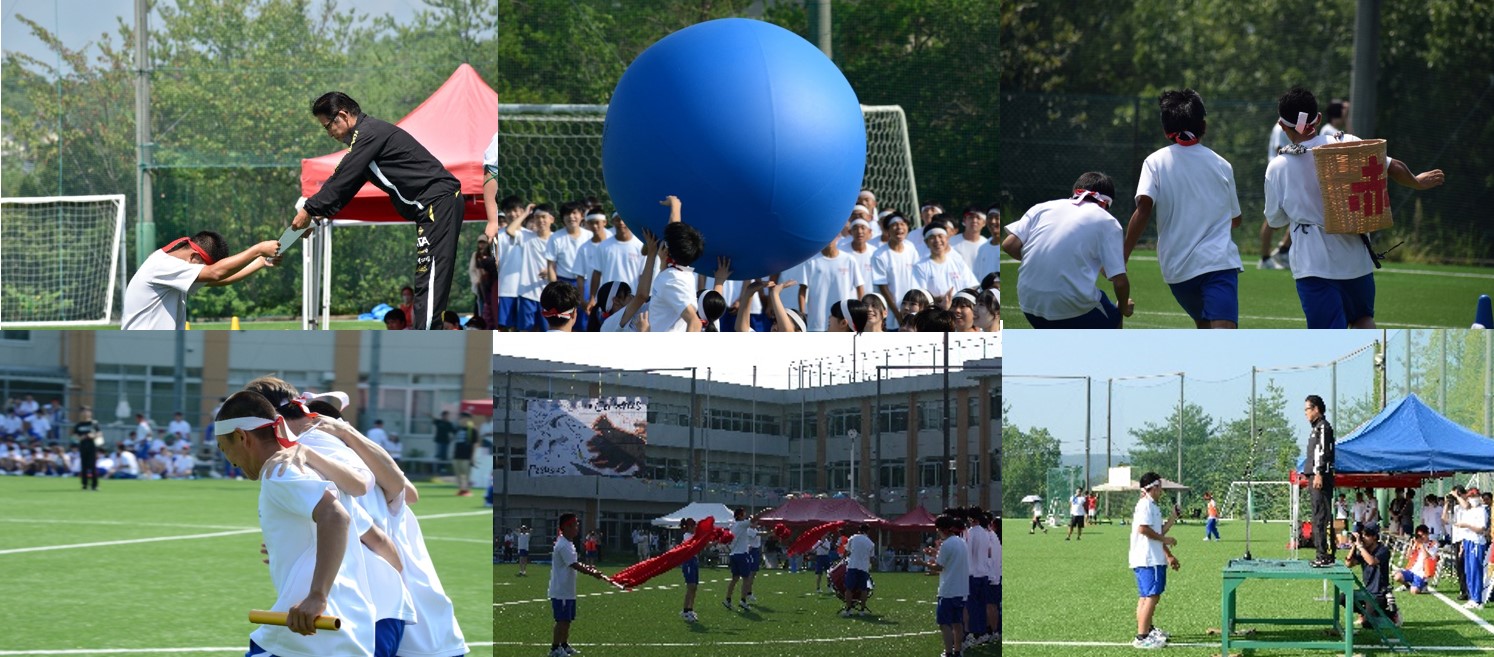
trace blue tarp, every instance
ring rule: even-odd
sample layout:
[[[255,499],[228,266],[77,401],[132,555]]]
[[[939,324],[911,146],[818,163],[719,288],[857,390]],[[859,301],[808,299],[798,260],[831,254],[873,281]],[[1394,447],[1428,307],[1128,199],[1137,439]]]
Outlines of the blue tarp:
[[[1464,427],[1446,418],[1426,405],[1414,394],[1392,404],[1336,445],[1335,465],[1338,473],[1430,473],[1481,472],[1494,470],[1494,440]],[[1298,460],[1297,471],[1302,471],[1306,457]]]

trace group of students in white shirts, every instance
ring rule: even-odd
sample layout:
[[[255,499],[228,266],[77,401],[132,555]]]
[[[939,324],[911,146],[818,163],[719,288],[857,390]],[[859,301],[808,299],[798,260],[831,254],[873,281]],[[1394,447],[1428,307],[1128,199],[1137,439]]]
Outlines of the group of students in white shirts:
[[[221,453],[250,479],[259,481],[258,512],[269,575],[277,596],[269,610],[287,613],[287,626],[263,625],[251,634],[248,657],[382,656],[451,657],[468,653],[451,601],[445,594],[412,508],[420,495],[385,451],[345,421],[306,410],[310,398],[276,377],[261,377],[229,397],[216,413],[213,429]],[[314,624],[317,615],[337,616],[343,622],[340,631],[316,631]]]
[[[1117,328],[1135,311],[1125,265],[1152,219],[1157,220],[1157,256],[1163,277],[1176,301],[1199,328],[1237,328],[1239,323],[1239,274],[1242,262],[1231,232],[1243,222],[1231,164],[1201,142],[1208,127],[1203,98],[1192,89],[1163,91],[1158,102],[1163,130],[1171,144],[1147,156],[1140,173],[1133,212],[1124,230],[1108,211],[1118,194],[1113,181],[1100,171],[1081,175],[1068,198],[1039,204],[1008,226],[1002,249],[1019,262],[1018,297],[1023,312],[1035,328]],[[1319,128],[1323,118],[1312,92],[1297,86],[1278,100],[1278,124],[1291,144],[1280,148],[1267,168],[1265,179],[1265,217],[1268,228],[1290,228],[1291,266],[1307,328],[1374,328],[1374,271],[1380,260],[1366,235],[1329,234],[1312,149],[1326,144],[1359,141],[1355,136]],[[1418,191],[1441,185],[1445,177],[1439,169],[1413,175],[1403,162],[1391,159],[1384,164],[1384,178]],[[1095,282],[1102,277],[1110,282],[1116,298],[1113,303]]]
[[[925,550],[925,567],[939,576],[936,617],[944,643],[944,657],[961,657],[963,650],[985,643],[1000,643],[1002,558],[1000,538],[992,528],[999,522],[993,515],[977,507],[946,509],[935,521],[935,527],[941,538],[939,544]]]
[[[957,226],[937,203],[921,207],[919,228],[895,210],[878,211],[874,192],[863,190],[840,235],[809,260],[772,278],[746,281],[731,280],[730,261],[723,260],[698,271],[693,264],[704,242],[693,228],[657,238],[635,234],[619,214],[605,215],[595,198],[564,204],[558,211],[546,205],[534,206],[513,195],[501,201],[501,220],[508,222],[493,244],[498,260],[498,328],[513,331],[556,330],[577,332],[718,331],[764,332],[929,330],[934,331],[996,331],[1000,329],[999,243],[982,232],[999,237],[999,209],[966,208]],[[671,224],[680,223],[681,200],[672,196],[660,201],[671,208]],[[797,287],[786,301],[779,295]]]

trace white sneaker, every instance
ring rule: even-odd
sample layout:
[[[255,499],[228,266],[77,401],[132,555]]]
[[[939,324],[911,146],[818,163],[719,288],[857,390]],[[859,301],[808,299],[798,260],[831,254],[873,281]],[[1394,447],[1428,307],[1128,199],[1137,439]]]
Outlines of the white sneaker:
[[[755,595],[749,594],[746,599],[747,603],[756,604],[757,602]]]
[[[977,645],[977,641],[975,635],[967,635],[964,639],[962,645],[963,649],[968,649],[973,647]]]
[[[1169,634],[1154,626],[1149,634],[1149,636],[1156,638],[1165,643],[1170,640],[1170,634]]]
[[[751,611],[746,601],[739,602],[739,607],[741,611],[746,612]]]
[[[1164,647],[1166,644],[1153,635],[1149,635],[1143,639],[1133,639],[1132,646],[1138,649],[1159,649]]]
[[[1277,262],[1274,256],[1268,258],[1262,259],[1258,261],[1258,269],[1263,270],[1275,270],[1286,269],[1282,265]]]
[[[568,646],[562,646],[562,650],[569,656],[579,655],[580,651]]]
[[[843,609],[840,613],[841,618],[849,618],[851,615],[851,611],[848,609]]]
[[[562,648],[557,648],[550,652],[548,657],[568,657],[568,653]]]

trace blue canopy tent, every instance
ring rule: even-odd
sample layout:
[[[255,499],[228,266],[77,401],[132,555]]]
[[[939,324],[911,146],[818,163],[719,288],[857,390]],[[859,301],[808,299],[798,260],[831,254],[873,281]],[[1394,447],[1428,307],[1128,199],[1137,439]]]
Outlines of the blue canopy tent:
[[[1391,404],[1336,445],[1335,463],[1337,487],[1415,487],[1422,479],[1448,476],[1457,472],[1480,472],[1494,470],[1494,440],[1453,422],[1429,407],[1413,394]],[[1301,473],[1306,461],[1305,456],[1298,461],[1296,470]]]

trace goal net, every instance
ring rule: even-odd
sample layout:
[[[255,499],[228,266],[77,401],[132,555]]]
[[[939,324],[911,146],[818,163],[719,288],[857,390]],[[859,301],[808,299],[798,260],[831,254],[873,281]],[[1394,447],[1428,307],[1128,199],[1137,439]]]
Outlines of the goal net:
[[[607,198],[602,168],[602,137],[607,105],[557,105],[501,104],[499,110],[500,168],[502,187],[527,194],[531,201],[556,203],[596,196],[606,202]],[[875,191],[880,207],[898,209],[914,217],[919,206],[905,115],[900,106],[862,106],[867,132],[867,162],[862,187]]]
[[[0,326],[13,327],[44,325],[107,325],[113,316],[115,290],[119,284],[125,205],[124,195],[0,198]]]

